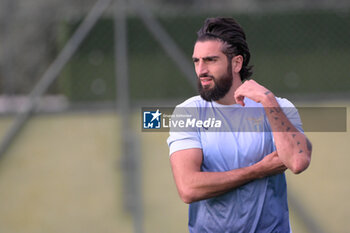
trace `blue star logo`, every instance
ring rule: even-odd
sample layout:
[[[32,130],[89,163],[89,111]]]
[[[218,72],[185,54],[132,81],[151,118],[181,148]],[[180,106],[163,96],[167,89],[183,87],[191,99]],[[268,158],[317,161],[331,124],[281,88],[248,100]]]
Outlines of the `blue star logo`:
[[[144,111],[143,114],[143,128],[146,129],[157,129],[161,128],[161,113],[158,108],[156,111]]]

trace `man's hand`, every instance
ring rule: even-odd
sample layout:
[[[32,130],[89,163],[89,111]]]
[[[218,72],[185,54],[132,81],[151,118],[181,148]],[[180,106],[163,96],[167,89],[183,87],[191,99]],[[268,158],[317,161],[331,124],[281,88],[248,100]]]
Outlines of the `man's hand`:
[[[263,86],[257,83],[256,81],[252,80],[247,80],[236,90],[234,96],[236,103],[241,105],[244,106],[244,97],[247,97],[258,103],[259,103],[263,102],[265,98],[269,95],[273,96],[272,92],[267,89]]]
[[[273,152],[267,155],[260,161],[254,165],[252,166],[256,166],[257,170],[260,175],[258,176],[261,178],[268,176],[279,174],[284,172],[287,168],[282,162],[278,155],[276,151]]]

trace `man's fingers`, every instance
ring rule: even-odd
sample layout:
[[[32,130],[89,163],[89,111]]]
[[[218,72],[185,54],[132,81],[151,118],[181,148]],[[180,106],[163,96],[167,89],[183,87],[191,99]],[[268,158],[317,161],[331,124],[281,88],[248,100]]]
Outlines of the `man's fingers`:
[[[234,96],[236,103],[241,105],[244,106],[244,102],[243,99],[244,101],[244,96],[240,94],[240,92],[239,87],[235,92]]]
[[[241,105],[244,106],[245,105],[244,102],[244,96],[238,96],[236,99],[236,103]]]
[[[279,174],[284,172],[287,168],[282,162],[278,156],[277,151],[273,151],[273,152],[265,156],[265,158],[263,159],[268,165],[269,170],[270,168],[270,173],[268,174]]]
[[[239,94],[239,93],[236,92],[234,96],[236,103],[241,105],[244,106],[244,102],[243,99],[244,101],[244,96]]]

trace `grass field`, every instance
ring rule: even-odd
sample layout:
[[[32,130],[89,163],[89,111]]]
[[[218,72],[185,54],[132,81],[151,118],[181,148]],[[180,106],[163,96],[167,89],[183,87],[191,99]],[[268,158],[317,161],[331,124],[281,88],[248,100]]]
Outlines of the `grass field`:
[[[0,232],[15,233],[68,232],[110,232],[131,233],[133,225],[130,215],[123,210],[122,193],[120,142],[121,138],[119,120],[115,114],[110,112],[103,113],[65,113],[54,115],[40,115],[32,118],[0,162]],[[307,171],[296,176],[287,171],[289,192],[294,195],[325,232],[344,233],[349,229],[350,205],[347,199],[350,193],[349,181],[350,171],[347,167],[349,152],[350,132],[341,133],[307,133],[313,144],[313,155],[311,165]],[[140,133],[139,112],[134,117],[135,130],[139,132],[142,169],[144,213],[144,232],[155,233],[171,232],[169,233],[187,232],[187,206],[180,201],[172,178],[166,142],[167,133]],[[302,220],[290,205],[293,232],[307,232]],[[336,102],[303,103],[303,106],[347,106],[349,111],[350,102],[346,101]],[[3,136],[13,119],[8,117],[0,117],[0,132]]]

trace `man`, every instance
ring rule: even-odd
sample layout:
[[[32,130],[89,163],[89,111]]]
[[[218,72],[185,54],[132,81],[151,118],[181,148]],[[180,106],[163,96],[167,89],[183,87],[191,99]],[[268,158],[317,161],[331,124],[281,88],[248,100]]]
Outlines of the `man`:
[[[175,181],[180,197],[185,203],[189,203],[189,231],[198,233],[207,232],[229,233],[248,232],[283,232],[291,232],[288,212],[286,182],[284,172],[287,168],[297,175],[309,166],[311,155],[311,144],[302,131],[300,118],[296,109],[288,100],[277,97],[269,90],[252,80],[243,81],[250,77],[252,73],[249,65],[250,55],[244,31],[233,18],[210,18],[205,21],[204,26],[199,30],[193,53],[193,60],[197,76],[200,95],[191,98],[179,105],[175,110],[189,111],[192,116],[194,108],[196,117],[204,120],[209,115],[222,120],[232,130],[209,130],[205,127],[199,127],[195,130],[171,130],[168,140],[172,170]],[[256,130],[256,123],[261,130]],[[246,109],[252,109],[247,114]]]

